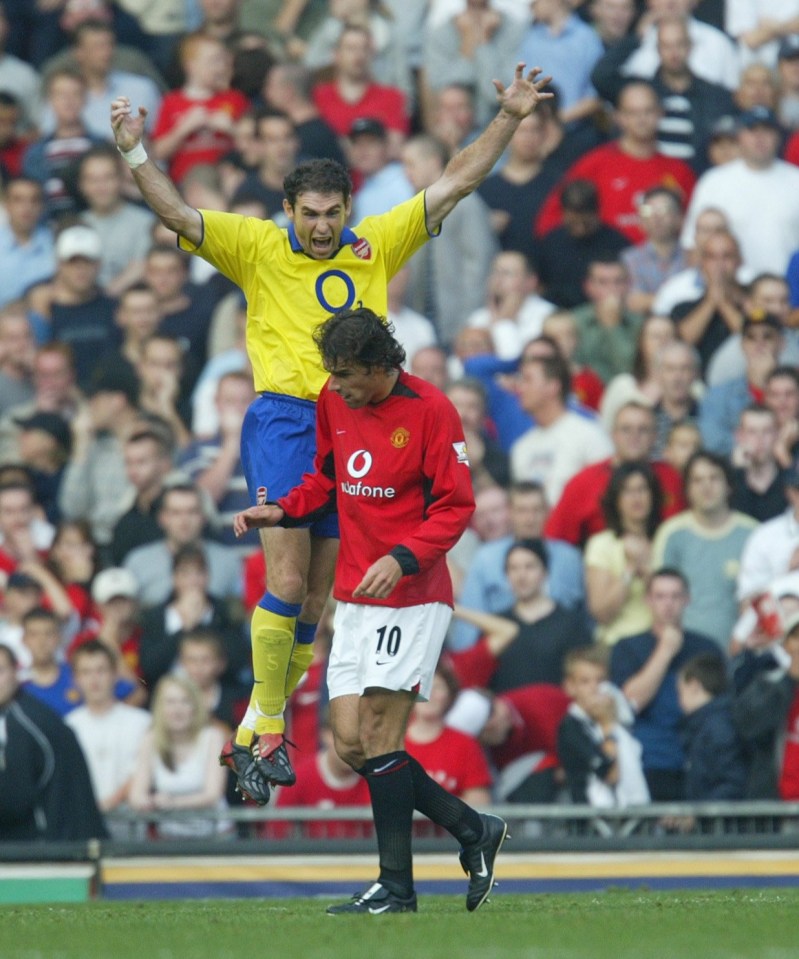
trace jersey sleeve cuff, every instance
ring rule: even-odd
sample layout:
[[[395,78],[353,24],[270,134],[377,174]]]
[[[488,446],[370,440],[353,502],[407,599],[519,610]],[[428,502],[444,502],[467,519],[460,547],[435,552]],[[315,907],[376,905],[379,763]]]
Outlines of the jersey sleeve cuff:
[[[405,546],[396,546],[389,553],[399,564],[403,575],[412,575],[420,572],[420,567],[417,559],[413,553]]]

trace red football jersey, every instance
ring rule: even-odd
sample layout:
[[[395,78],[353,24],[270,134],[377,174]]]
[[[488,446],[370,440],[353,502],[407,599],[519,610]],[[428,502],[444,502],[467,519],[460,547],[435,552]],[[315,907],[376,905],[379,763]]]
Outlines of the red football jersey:
[[[317,84],[313,91],[313,99],[322,118],[338,136],[347,136],[352,125],[357,118],[366,117],[379,120],[389,130],[395,130],[406,135],[411,131],[404,95],[398,88],[372,83],[368,87],[360,100],[353,102],[343,99],[335,82]]]
[[[454,406],[434,385],[402,371],[390,395],[380,403],[350,410],[341,398],[324,386],[317,403],[317,452],[313,471],[279,503],[287,515],[283,525],[299,525],[320,512],[338,507],[341,536],[334,587],[334,598],[348,603],[371,563],[392,552],[405,573],[387,599],[360,597],[355,602],[396,607],[403,607],[438,602],[453,604],[452,587],[445,556],[467,527],[475,506],[462,424]]]
[[[497,769],[501,770],[521,756],[530,753],[539,752],[543,754],[538,764],[537,770],[557,766],[557,730],[568,708],[570,699],[559,686],[547,684],[530,684],[501,694],[501,698],[512,707],[513,723],[509,736],[502,744],[491,749],[490,756]]]
[[[610,481],[613,469],[612,461],[608,459],[587,466],[568,481],[559,499],[548,516],[543,532],[547,538],[563,540],[579,547],[583,547],[588,538],[607,528],[601,504],[602,497]],[[652,461],[650,465],[661,487],[662,493],[661,520],[665,520],[685,509],[682,479],[677,470],[664,461]]]
[[[188,98],[182,90],[175,90],[165,93],[152,135],[154,141],[174,131],[186,114],[200,106],[210,113],[227,112],[235,121],[249,108],[249,100],[238,90],[231,89],[219,92],[206,99]],[[232,135],[204,126],[187,136],[169,161],[169,173],[174,182],[179,182],[193,166],[200,164],[214,164],[234,147]]]
[[[296,764],[297,782],[291,789],[279,789],[275,806],[280,807],[313,807],[326,810],[342,807],[370,807],[369,789],[365,777],[352,775],[347,783],[332,781],[322,766],[320,756],[314,755],[301,760]],[[372,833],[372,825],[369,821],[355,820],[312,820],[304,822],[300,828],[300,833],[311,838],[358,838],[369,837]],[[280,839],[290,837],[294,831],[293,823],[278,820],[264,823],[259,831],[261,836],[270,839]]]
[[[466,790],[477,788],[491,788],[492,778],[485,755],[478,741],[474,737],[445,726],[437,739],[426,743],[417,742],[406,736],[405,745],[406,751],[419,762],[430,777],[455,796],[462,796]]]
[[[615,141],[589,151],[568,170],[562,182],[549,194],[536,220],[535,234],[540,237],[561,223],[560,194],[564,183],[577,179],[588,179],[596,184],[599,192],[601,221],[625,234],[633,244],[648,239],[641,229],[637,203],[642,193],[655,186],[665,186],[678,192],[686,205],[696,181],[696,175],[684,161],[657,153],[647,158],[635,157],[621,150]]]

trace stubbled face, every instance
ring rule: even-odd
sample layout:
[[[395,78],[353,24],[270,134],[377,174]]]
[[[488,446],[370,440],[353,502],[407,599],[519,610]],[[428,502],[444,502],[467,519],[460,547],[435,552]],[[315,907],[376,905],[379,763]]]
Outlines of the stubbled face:
[[[332,257],[338,248],[341,236],[351,210],[351,199],[345,200],[341,193],[321,193],[312,191],[300,194],[293,206],[284,200],[284,211],[294,226],[295,234],[305,253],[313,259],[322,260]]]

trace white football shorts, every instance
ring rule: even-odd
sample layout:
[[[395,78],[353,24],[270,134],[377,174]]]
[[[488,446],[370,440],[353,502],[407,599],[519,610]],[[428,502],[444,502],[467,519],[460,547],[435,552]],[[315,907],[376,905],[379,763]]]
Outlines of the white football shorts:
[[[392,690],[406,690],[415,692],[418,699],[427,700],[431,691],[433,677],[452,615],[451,607],[441,602],[400,608],[339,602],[334,615],[332,647],[328,662],[327,681],[330,699],[351,694],[361,695],[367,688],[375,687]]]

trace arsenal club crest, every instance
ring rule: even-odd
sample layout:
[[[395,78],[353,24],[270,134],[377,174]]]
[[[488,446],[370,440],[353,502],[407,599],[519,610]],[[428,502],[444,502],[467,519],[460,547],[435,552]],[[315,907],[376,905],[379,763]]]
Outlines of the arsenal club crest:
[[[370,260],[372,253],[371,246],[367,240],[363,238],[359,238],[352,246],[352,249],[356,256],[364,260]]]

